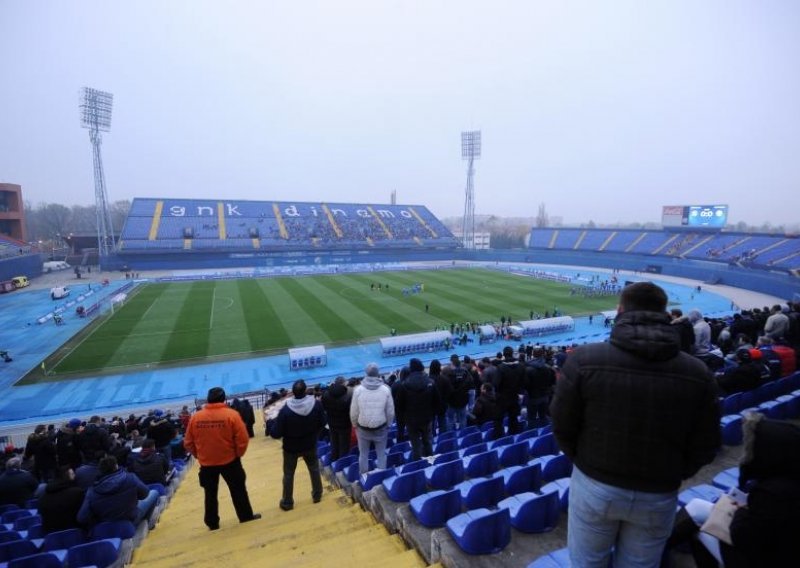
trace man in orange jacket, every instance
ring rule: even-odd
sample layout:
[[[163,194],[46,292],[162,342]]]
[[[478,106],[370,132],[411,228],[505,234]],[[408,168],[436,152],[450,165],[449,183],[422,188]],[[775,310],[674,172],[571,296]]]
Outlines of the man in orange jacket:
[[[253,513],[246,487],[246,474],[241,463],[241,458],[247,450],[249,438],[245,425],[238,412],[225,405],[226,395],[222,387],[214,387],[208,391],[206,406],[192,416],[185,434],[184,447],[191,455],[195,456],[200,464],[199,481],[205,492],[205,512],[204,521],[210,530],[219,529],[218,498],[219,477],[222,476],[228,486],[236,513],[240,523],[261,519],[261,514]]]

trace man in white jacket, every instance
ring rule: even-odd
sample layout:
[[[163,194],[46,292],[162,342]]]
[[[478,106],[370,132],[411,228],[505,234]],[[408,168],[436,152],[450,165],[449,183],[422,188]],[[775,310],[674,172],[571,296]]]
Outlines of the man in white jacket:
[[[382,469],[386,468],[386,449],[389,427],[393,421],[395,416],[394,404],[390,390],[381,377],[377,364],[371,363],[366,366],[366,375],[359,386],[354,390],[350,410],[350,418],[353,425],[356,429],[359,451],[359,470],[362,475],[369,470],[368,459],[370,447],[374,444],[377,455],[377,467]]]

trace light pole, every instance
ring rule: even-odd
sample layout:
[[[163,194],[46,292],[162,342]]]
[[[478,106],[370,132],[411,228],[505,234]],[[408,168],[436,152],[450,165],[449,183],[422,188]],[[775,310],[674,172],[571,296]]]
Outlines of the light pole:
[[[461,133],[462,160],[468,160],[467,181],[465,192],[465,204],[463,222],[463,246],[467,249],[475,249],[475,244],[474,240],[475,230],[474,174],[474,160],[481,158],[481,131],[467,131]]]

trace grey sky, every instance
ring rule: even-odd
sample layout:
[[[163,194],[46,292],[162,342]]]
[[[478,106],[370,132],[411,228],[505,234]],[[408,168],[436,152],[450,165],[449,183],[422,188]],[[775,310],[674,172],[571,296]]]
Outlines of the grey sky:
[[[794,0],[534,1],[260,1],[16,2],[0,0],[0,181],[20,183],[27,201],[88,204],[94,201],[89,136],[79,126],[78,95],[84,85],[115,93],[112,131],[104,136],[103,154],[110,200],[150,197],[258,199],[343,202],[387,202],[394,188],[400,203],[424,204],[442,218],[463,213],[466,168],[460,157],[460,130],[483,129],[483,155],[476,172],[476,213],[533,217],[539,202],[566,222],[660,221],[661,205],[729,203],[731,222],[796,224],[800,173],[800,3]]]

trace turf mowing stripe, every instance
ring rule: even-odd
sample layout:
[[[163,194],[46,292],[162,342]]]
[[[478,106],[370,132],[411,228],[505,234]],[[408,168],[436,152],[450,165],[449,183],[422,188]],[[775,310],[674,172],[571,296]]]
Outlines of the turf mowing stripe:
[[[270,300],[275,312],[275,317],[283,324],[289,340],[284,344],[278,345],[276,347],[286,348],[296,346],[331,342],[331,339],[313,315],[306,312],[299,304],[296,298],[277,283],[276,279],[265,279],[258,282]]]
[[[246,353],[254,350],[245,323],[245,304],[241,296],[241,291],[236,281],[216,281],[215,290],[213,296],[213,319],[209,336],[209,355],[219,355],[237,353]]]
[[[161,356],[161,361],[170,361],[206,357],[208,353],[210,329],[208,327],[209,318],[214,287],[214,282],[201,281],[192,283],[183,303],[173,329],[163,349]]]
[[[135,325],[140,322],[152,305],[156,303],[165,290],[166,286],[147,286],[140,291],[110,318],[106,320],[100,325],[64,359],[55,366],[53,371],[66,373],[106,367],[123,344]]]
[[[297,279],[281,278],[276,280],[279,286],[294,296],[300,307],[306,312],[313,315],[320,325],[334,341],[352,338],[360,336],[359,332],[346,320],[328,305],[316,298],[302,283],[306,279]]]
[[[255,350],[264,350],[291,345],[289,335],[281,320],[277,315],[274,307],[257,280],[248,279],[238,281],[240,293],[244,306],[244,317],[248,335],[251,344]]]

